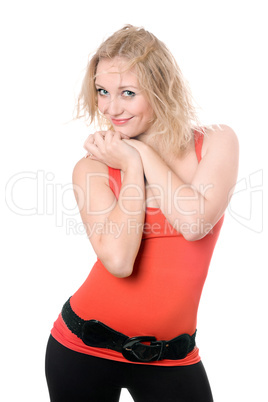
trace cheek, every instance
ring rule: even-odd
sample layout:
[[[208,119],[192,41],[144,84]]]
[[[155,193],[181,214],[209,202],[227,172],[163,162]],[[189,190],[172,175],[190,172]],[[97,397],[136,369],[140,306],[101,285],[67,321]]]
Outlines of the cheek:
[[[97,103],[98,108],[102,113],[104,108],[103,105],[103,100],[99,97],[98,96]]]
[[[98,108],[99,109],[101,113],[105,114],[105,112],[107,108],[107,104],[108,102],[106,97],[101,97],[99,96],[97,100],[97,104]]]
[[[144,101],[141,105],[141,114],[143,114],[144,119],[149,120],[153,117],[154,113],[153,114],[153,110],[150,104],[147,100],[144,99]]]
[[[144,108],[144,117],[146,120],[147,121],[151,120],[152,119],[154,115],[153,110],[151,107],[151,106],[146,105],[148,106]]]

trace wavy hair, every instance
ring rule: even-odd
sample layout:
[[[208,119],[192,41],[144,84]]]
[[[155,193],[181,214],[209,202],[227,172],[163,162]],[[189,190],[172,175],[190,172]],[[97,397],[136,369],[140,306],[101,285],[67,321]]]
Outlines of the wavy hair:
[[[160,146],[174,153],[183,151],[193,136],[193,128],[198,130],[199,122],[190,89],[176,61],[166,45],[145,29],[130,25],[126,25],[103,42],[89,61],[86,69],[86,73],[83,81],[81,91],[78,97],[76,118],[85,117],[90,124],[96,121],[101,129],[113,129],[105,117],[100,113],[97,103],[97,92],[95,86],[96,71],[100,60],[122,57],[128,60],[126,69],[134,68],[140,85],[143,89],[154,111],[151,131],[160,138]]]

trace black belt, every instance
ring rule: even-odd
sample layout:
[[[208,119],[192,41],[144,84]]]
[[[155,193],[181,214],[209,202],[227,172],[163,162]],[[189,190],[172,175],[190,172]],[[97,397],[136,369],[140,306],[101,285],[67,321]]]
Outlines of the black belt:
[[[183,359],[195,348],[195,341],[196,331],[192,336],[188,334],[183,334],[169,341],[158,341],[154,336],[139,336],[130,338],[123,334],[112,329],[101,322],[96,320],[83,320],[72,310],[69,298],[62,308],[62,317],[69,330],[80,338],[86,345],[94,347],[110,349],[121,353],[128,360],[134,362],[142,362],[146,363],[154,361],[158,361],[163,359],[178,360]],[[145,344],[141,342],[151,343]]]

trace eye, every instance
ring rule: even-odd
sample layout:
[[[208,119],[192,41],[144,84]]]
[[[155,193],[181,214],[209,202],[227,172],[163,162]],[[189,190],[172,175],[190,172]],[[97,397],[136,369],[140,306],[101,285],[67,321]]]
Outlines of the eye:
[[[134,97],[136,94],[132,91],[128,90],[124,90],[126,91],[123,91],[123,96],[128,97]]]
[[[106,89],[98,88],[100,89],[97,89],[98,94],[101,96],[107,96],[108,95],[108,91],[104,90]]]

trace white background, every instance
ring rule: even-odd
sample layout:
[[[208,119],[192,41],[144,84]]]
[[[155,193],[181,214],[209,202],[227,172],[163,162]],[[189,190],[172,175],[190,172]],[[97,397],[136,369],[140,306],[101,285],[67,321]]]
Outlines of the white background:
[[[1,365],[2,371],[1,400],[10,401],[44,402],[49,400],[44,373],[44,360],[46,344],[50,330],[64,302],[83,282],[95,260],[90,244],[84,233],[79,234],[80,219],[71,188],[71,176],[74,165],[84,154],[83,144],[90,131],[82,121],[71,122],[75,99],[89,54],[95,50],[103,39],[127,23],[144,27],[165,42],[175,56],[192,89],[196,101],[200,107],[200,116],[203,123],[225,123],[234,129],[240,141],[240,166],[237,189],[226,215],[225,222],[212,261],[200,305],[198,327],[198,347],[209,377],[216,402],[267,401],[267,299],[266,295],[267,279],[267,224],[263,208],[266,201],[264,184],[267,179],[267,39],[268,35],[266,1],[213,1],[205,0],[169,1],[98,1],[10,1],[1,5],[0,15],[1,43],[1,183],[6,189],[6,201],[1,196],[1,247]],[[124,389],[121,400],[126,402],[132,400]]]

